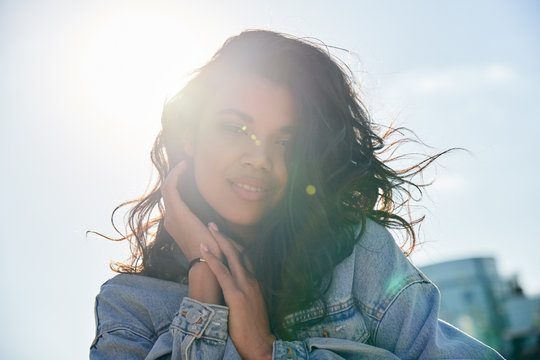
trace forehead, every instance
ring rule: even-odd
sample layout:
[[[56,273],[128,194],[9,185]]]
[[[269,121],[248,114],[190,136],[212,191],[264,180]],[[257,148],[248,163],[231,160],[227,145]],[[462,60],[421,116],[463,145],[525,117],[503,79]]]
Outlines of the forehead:
[[[224,112],[231,113],[235,113],[226,110],[233,110],[245,114],[252,121],[258,123],[269,123],[281,126],[291,126],[295,121],[295,106],[293,98],[289,90],[285,87],[259,76],[253,75],[240,75],[223,82],[218,88],[208,103],[205,111],[206,115],[211,117]]]

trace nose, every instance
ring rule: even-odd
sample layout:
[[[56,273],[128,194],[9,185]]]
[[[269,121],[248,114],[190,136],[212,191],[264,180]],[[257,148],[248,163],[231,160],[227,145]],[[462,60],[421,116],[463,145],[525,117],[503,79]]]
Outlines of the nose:
[[[247,167],[268,172],[272,169],[272,157],[271,150],[267,148],[263,142],[257,140],[252,142],[251,144],[247,146],[245,151],[241,158],[241,164]]]

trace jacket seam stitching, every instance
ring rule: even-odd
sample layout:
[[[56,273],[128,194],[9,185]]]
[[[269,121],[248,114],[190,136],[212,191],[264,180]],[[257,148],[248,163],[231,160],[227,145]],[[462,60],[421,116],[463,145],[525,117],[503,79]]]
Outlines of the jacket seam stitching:
[[[303,311],[298,312],[287,315],[287,317],[292,316],[291,318],[286,320],[287,326],[294,326],[298,324],[307,322],[327,316],[341,313],[349,310],[356,306],[356,301],[352,295],[350,298],[345,301],[341,302],[337,304],[328,305],[323,303],[320,307],[315,307],[303,313]],[[297,320],[299,316],[302,320]],[[304,314],[304,317],[300,316]]]
[[[218,342],[226,342],[226,338],[224,339],[220,338],[216,338],[205,334],[206,335],[202,335],[202,333],[199,337],[198,334],[188,331],[177,326],[174,326],[175,329],[187,335],[189,335],[193,337],[194,338],[208,340],[212,340]]]
[[[115,326],[117,327],[112,327],[105,330],[100,330],[96,336],[96,339],[100,337],[105,334],[115,331],[120,330],[124,330],[134,334],[143,338],[153,343],[156,340],[151,338],[153,337],[149,337],[139,330],[133,329],[129,327],[125,326]]]
[[[392,299],[387,306],[383,311],[380,317],[380,319],[377,319],[377,324],[374,333],[373,341],[375,342],[378,334],[379,327],[384,317],[390,308],[395,302],[400,295],[409,287],[415,284],[419,284],[421,283],[425,284],[429,284],[430,282],[423,279],[417,279],[419,280],[412,281],[408,283],[400,289]]]

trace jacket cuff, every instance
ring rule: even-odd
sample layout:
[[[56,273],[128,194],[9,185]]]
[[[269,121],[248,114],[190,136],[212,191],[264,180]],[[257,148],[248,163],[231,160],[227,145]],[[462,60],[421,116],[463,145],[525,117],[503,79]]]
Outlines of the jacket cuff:
[[[206,304],[190,298],[184,297],[178,313],[173,320],[171,326],[176,328],[181,331],[194,337],[226,342],[228,335],[227,331],[228,327],[228,315],[229,311],[228,307],[214,304]]]
[[[302,341],[296,341],[290,342],[279,340],[275,340],[273,346],[273,360],[281,360],[292,359],[290,360],[308,359],[308,352],[305,343]]]

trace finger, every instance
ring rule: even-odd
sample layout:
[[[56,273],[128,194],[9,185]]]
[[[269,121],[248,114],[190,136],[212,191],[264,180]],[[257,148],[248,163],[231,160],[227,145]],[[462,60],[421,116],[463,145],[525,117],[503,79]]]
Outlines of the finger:
[[[229,242],[235,249],[237,253],[238,253],[242,264],[247,271],[253,275],[254,275],[254,269],[250,260],[246,253],[243,252],[244,249],[242,245],[238,244],[239,243],[227,237],[226,238]]]
[[[194,239],[196,247],[203,238],[211,238],[211,234],[205,225],[191,210],[187,204],[182,199],[178,190],[178,185],[180,178],[186,171],[188,166],[186,161],[182,161],[175,166],[169,173],[162,186],[161,190],[165,208],[165,214],[164,218],[165,224],[165,229],[182,234],[182,238],[189,239]],[[186,248],[182,248],[183,242],[178,242],[184,252],[186,251],[191,252]],[[211,248],[216,251],[220,248],[216,245]]]
[[[192,229],[192,232],[196,232],[207,231],[206,227],[190,209],[181,197],[177,187],[181,175],[186,171],[187,167],[186,161],[182,161],[172,169],[166,179],[161,189],[167,217],[167,214],[176,221],[181,221],[185,224],[190,224],[190,226],[184,226],[184,230]]]
[[[239,244],[235,241],[227,237],[227,238],[229,242],[235,249],[238,253],[241,253],[243,250],[243,246]],[[218,230],[219,232],[219,229]]]
[[[250,272],[253,277],[255,273],[254,271],[254,268],[251,262],[251,261],[246,254],[243,253],[242,255],[242,259],[246,269]]]
[[[232,246],[236,253],[240,263],[245,273],[245,271],[253,277],[255,273],[254,268],[249,258],[243,251],[243,247],[235,241],[231,239],[219,232],[219,230],[215,224],[209,222],[209,229],[211,229],[210,226],[214,227],[215,232],[223,238],[226,242]]]
[[[229,242],[236,250],[239,255],[241,260],[242,260],[242,264],[253,276],[254,272],[254,269],[252,264],[250,260],[247,255],[243,252],[243,246],[239,244],[235,241],[227,237],[226,238]]]
[[[220,233],[218,228],[215,223],[210,223],[209,228],[210,232],[217,243],[219,247],[225,256],[227,260],[229,268],[232,274],[237,280],[241,282],[245,281],[246,277],[246,270],[240,261],[238,252],[235,247],[231,243],[232,241],[227,238],[222,234]]]
[[[181,175],[186,171],[187,167],[187,163],[184,161],[182,161],[171,170],[164,182],[161,188],[161,190],[164,202],[166,208],[172,208],[179,203],[183,203],[177,188]]]
[[[234,280],[229,270],[209,249],[203,242],[200,246],[202,258],[206,261],[210,269],[215,276],[222,290],[224,298],[229,306],[231,300],[230,296],[234,291],[238,289]]]
[[[181,161],[174,167],[170,171],[161,187],[162,192],[165,191],[169,190],[170,188],[175,189],[180,177],[185,171],[187,169],[187,165],[186,161]]]

